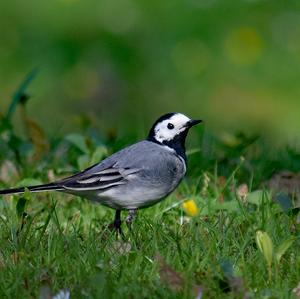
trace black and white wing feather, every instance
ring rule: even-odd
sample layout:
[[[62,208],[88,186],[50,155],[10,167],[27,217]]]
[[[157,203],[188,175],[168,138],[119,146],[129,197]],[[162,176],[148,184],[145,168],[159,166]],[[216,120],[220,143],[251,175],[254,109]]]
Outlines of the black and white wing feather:
[[[105,190],[109,188],[127,183],[127,179],[129,175],[136,173],[140,170],[138,169],[125,168],[121,168],[114,166],[107,168],[94,172],[89,171],[80,173],[73,177],[69,178],[59,183],[62,188],[71,192],[73,191],[77,192],[84,191]]]

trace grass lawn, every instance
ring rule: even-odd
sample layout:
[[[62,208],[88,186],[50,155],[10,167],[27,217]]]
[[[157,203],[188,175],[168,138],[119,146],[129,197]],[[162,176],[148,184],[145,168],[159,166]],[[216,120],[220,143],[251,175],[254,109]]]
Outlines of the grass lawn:
[[[199,156],[192,153],[190,174],[171,196],[157,205],[140,211],[131,231],[123,224],[125,238],[119,237],[107,227],[114,217],[114,211],[79,198],[57,193],[27,194],[23,196],[1,197],[0,206],[0,298],[48,298],[62,290],[70,291],[72,298],[296,298],[293,292],[300,280],[299,232],[300,224],[297,197],[283,193],[278,194],[255,182],[256,172],[247,170],[254,160],[230,158],[202,169],[200,174],[194,174]],[[27,168],[24,163],[22,172],[33,176],[47,168],[46,164],[40,168]],[[266,169],[265,165],[276,161],[265,163],[265,156],[261,156],[260,169]],[[229,170],[227,175],[219,174],[226,165]],[[55,169],[55,158],[52,165]]]
[[[72,298],[297,298],[296,289],[300,281],[299,231],[300,227],[299,203],[300,179],[300,156],[298,151],[291,148],[273,149],[260,139],[242,134],[229,135],[225,138],[203,134],[201,127],[194,135],[194,146],[188,145],[188,175],[173,194],[159,204],[139,212],[131,231],[123,224],[124,237],[118,236],[108,228],[114,216],[114,211],[79,198],[57,193],[45,193],[0,197],[0,298],[50,298],[61,291],[59,298],[67,298],[66,294],[70,293]],[[71,134],[64,137],[46,138],[41,128],[28,117],[24,108],[26,97],[19,91],[13,100],[7,116],[0,119],[0,188],[52,181],[100,161],[106,156],[131,142],[118,138],[111,132],[104,138],[88,127],[82,134]],[[21,118],[26,134],[20,138],[10,118],[18,104],[22,110]]]

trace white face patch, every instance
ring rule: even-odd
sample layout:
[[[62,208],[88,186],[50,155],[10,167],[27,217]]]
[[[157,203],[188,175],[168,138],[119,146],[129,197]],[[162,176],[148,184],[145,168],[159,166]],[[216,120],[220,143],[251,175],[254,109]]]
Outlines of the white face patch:
[[[186,130],[186,125],[191,119],[184,115],[180,113],[176,113],[171,117],[160,122],[156,125],[154,129],[155,135],[155,139],[160,142],[172,140],[174,137],[185,130]]]

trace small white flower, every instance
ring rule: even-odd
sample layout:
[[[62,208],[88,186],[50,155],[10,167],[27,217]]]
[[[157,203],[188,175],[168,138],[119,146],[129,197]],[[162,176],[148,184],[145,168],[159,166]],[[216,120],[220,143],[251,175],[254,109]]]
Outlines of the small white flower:
[[[60,290],[57,294],[52,297],[52,299],[70,299],[70,291],[68,290]]]

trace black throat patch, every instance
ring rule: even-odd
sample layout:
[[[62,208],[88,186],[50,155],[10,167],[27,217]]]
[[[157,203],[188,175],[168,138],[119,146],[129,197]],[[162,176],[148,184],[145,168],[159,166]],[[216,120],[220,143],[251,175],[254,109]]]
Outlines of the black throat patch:
[[[165,145],[175,150],[176,153],[180,156],[186,161],[185,146],[185,141],[187,134],[188,130],[184,130],[186,131],[181,132],[174,137],[173,139],[166,141],[161,142],[156,139],[155,140],[155,135],[150,136],[150,133],[147,139],[149,141],[151,141],[161,145]]]

